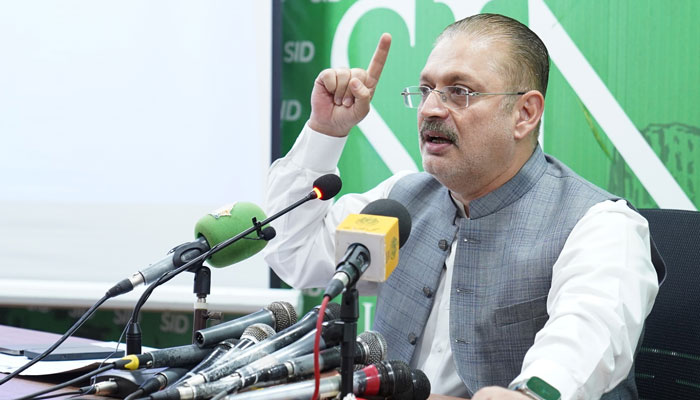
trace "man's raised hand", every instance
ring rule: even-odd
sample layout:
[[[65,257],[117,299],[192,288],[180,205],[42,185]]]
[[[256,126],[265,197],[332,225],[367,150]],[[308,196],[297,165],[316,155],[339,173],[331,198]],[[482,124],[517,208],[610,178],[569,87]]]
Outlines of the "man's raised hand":
[[[351,69],[345,68],[326,69],[319,74],[315,81],[311,97],[311,114],[309,122],[309,127],[317,131],[331,136],[342,137],[347,136],[351,128],[359,123],[369,112],[370,104],[387,58],[391,42],[391,36],[385,32],[381,37],[367,70],[356,68]]]

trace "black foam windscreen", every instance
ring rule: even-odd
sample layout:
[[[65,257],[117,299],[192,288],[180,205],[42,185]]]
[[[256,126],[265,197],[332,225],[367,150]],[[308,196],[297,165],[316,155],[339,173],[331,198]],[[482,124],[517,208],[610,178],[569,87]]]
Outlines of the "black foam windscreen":
[[[333,197],[338,194],[342,187],[342,182],[339,176],[332,174],[326,174],[316,179],[313,183],[313,187],[318,189],[321,193],[320,200],[327,200]]]

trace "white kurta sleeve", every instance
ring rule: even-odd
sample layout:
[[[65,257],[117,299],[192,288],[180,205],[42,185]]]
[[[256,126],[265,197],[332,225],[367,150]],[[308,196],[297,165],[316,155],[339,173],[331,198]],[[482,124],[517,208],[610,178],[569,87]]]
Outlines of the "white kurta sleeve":
[[[520,382],[532,376],[538,376],[558,389],[564,399],[593,399],[612,389],[627,377],[633,364],[634,353],[646,318],[652,308],[658,289],[657,275],[650,259],[650,237],[647,221],[627,206],[624,200],[602,202],[593,206],[576,225],[569,236],[553,269],[552,285],[547,304],[549,320],[536,336],[534,344],[526,353],[521,374],[512,382]]]
[[[325,287],[335,270],[335,256],[334,235],[336,227],[348,214],[360,212],[369,202],[387,197],[393,185],[400,177],[405,176],[407,172],[392,176],[369,191],[361,194],[348,194],[335,201],[312,200],[272,222],[277,234],[275,238],[269,242],[263,252],[266,261],[282,280],[296,288]],[[328,136],[314,131],[306,125],[288,155],[273,163],[268,173],[265,209],[267,215],[271,215],[304,197],[311,191],[313,181],[320,176],[329,173],[338,173],[337,167],[346,139]]]

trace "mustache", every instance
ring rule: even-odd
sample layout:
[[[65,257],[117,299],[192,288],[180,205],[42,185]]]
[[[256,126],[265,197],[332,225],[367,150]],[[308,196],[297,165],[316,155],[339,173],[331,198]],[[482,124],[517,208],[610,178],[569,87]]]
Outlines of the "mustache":
[[[456,145],[458,141],[458,136],[455,131],[446,125],[443,121],[437,120],[424,120],[421,124],[419,131],[422,139],[426,140],[426,131],[430,131],[439,133],[443,135],[452,142]]]

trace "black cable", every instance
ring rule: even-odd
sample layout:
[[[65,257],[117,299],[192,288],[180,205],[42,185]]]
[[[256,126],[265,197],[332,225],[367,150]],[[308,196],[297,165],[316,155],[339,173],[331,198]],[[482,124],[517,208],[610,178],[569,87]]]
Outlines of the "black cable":
[[[143,389],[139,389],[134,392],[133,392],[124,398],[123,400],[133,400],[139,398],[144,394],[144,390]]]
[[[100,368],[119,351],[119,347],[124,336],[126,332],[128,326],[124,326],[126,327],[122,330],[122,332],[117,341],[117,343],[113,352],[108,356],[103,359],[98,366],[98,368]],[[93,381],[94,381],[94,377],[93,376]]]
[[[53,398],[60,396],[77,395],[81,395],[85,394],[81,391],[75,391],[71,392],[61,392],[39,397],[35,397],[34,400],[41,400]]]
[[[157,287],[167,282],[182,272],[197,264],[201,264],[210,255],[212,248],[210,250],[198,256],[179,267],[162,275],[145,290],[139,298],[125,326],[126,338],[126,354],[141,353],[141,334],[139,325],[139,320],[140,310],[155,289]]]
[[[51,346],[41,354],[0,380],[0,385],[5,383],[30,367],[43,359],[58,347],[69,337],[82,326],[84,322],[92,316],[99,306],[100,306],[111,297],[106,293],[102,298],[95,303],[91,308],[87,310],[73,326],[60,338]]]
[[[83,375],[66,382],[50,387],[28,395],[26,395],[14,400],[24,400],[35,399],[39,396],[67,387],[86,379],[90,378],[94,375],[101,373],[110,369],[114,368],[114,364],[110,364],[89,372]]]
[[[157,287],[169,281],[182,272],[202,261],[207,257],[211,255],[210,250],[197,257],[178,268],[172,271],[169,271],[161,276],[142,293],[133,310],[127,325],[131,324],[133,322],[138,323],[140,310],[155,289]]]

